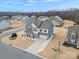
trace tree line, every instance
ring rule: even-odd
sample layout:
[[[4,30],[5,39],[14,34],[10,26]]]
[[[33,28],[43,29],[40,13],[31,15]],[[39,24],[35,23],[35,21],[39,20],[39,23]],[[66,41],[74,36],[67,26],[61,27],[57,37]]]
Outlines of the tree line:
[[[4,16],[2,15],[6,16],[7,14],[7,16],[20,15],[26,15],[30,16],[35,15],[38,17],[39,16],[60,16],[62,19],[67,20],[71,20],[76,22],[79,23],[79,9],[77,8],[72,8],[70,9],[58,11],[57,10],[45,12],[0,12],[0,16]]]

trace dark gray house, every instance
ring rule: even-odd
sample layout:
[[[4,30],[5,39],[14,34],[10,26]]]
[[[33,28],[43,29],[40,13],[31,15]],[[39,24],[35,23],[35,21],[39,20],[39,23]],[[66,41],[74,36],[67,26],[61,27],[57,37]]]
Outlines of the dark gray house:
[[[50,38],[53,34],[53,23],[52,25],[51,21],[48,20],[44,21],[43,21],[31,19],[27,21],[26,24],[26,29],[27,37],[36,38],[42,38],[46,39]]]
[[[66,43],[76,46],[78,49],[79,47],[79,27],[77,26],[70,26],[68,30],[66,41]]]
[[[52,16],[48,19],[50,20],[52,20],[50,21],[54,24],[53,25],[58,27],[63,25],[64,23],[64,21],[61,17],[57,16]]]

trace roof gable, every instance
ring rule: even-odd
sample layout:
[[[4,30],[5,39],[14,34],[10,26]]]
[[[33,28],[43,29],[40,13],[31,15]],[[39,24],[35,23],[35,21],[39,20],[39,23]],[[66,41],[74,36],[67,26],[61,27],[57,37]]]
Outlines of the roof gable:
[[[30,25],[35,28],[36,28],[36,25],[33,23]]]
[[[36,28],[40,28],[47,29],[50,23],[51,24],[53,25],[50,20],[40,21],[42,20],[32,20],[34,21],[31,20],[27,22],[26,27],[32,26],[32,27]]]

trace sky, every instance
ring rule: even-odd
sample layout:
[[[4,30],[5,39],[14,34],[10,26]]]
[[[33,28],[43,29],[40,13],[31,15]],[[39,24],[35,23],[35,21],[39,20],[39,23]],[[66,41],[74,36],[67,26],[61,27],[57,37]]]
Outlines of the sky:
[[[72,8],[79,8],[79,0],[0,0],[0,11],[14,12],[40,12],[54,10],[58,10]]]

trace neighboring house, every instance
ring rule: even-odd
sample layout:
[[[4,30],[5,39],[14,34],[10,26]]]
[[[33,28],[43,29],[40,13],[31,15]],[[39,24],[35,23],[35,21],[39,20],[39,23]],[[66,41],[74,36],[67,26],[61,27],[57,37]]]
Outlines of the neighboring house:
[[[34,15],[33,14],[30,18],[34,20],[37,20],[38,18],[38,17]]]
[[[77,46],[75,47],[79,48],[79,27],[77,26],[73,26],[69,27],[66,40],[66,43],[72,45]]]
[[[38,38],[49,39],[53,34],[53,25],[49,20],[43,21],[31,19],[27,21],[26,28],[27,37]]]
[[[39,15],[38,20],[45,21],[45,20],[49,20],[49,17],[45,16],[40,16]]]
[[[64,20],[62,19],[60,18],[62,17],[56,16],[51,16],[49,20],[51,20],[54,26],[62,26],[64,24]]]
[[[24,22],[28,20],[29,18],[29,16],[25,15],[23,16],[22,17],[22,21]]]
[[[9,28],[10,28],[10,24],[12,24],[8,21],[1,21],[0,24],[0,31],[5,30]]]
[[[22,20],[22,15],[15,15],[17,16],[12,16],[12,20]]]
[[[12,18],[9,16],[0,16],[0,20],[8,20]]]

